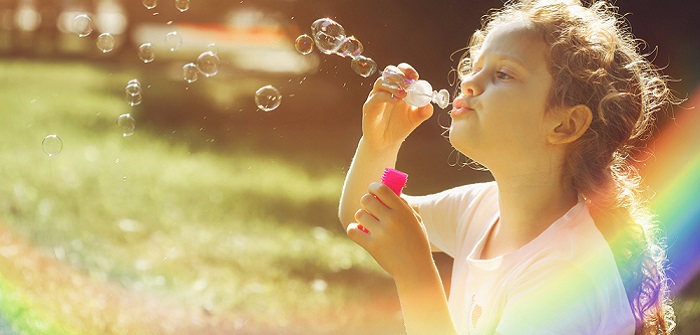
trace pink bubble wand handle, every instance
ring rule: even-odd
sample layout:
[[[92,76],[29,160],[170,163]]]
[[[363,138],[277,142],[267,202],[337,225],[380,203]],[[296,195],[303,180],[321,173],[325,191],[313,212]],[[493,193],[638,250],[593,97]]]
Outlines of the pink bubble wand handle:
[[[381,178],[381,182],[389,187],[397,196],[401,195],[403,189],[406,185],[408,175],[401,171],[391,168],[386,168]]]
[[[384,172],[381,178],[381,182],[385,185],[389,187],[397,196],[400,196],[407,183],[407,174],[398,170],[391,168],[385,168]],[[357,228],[367,234],[371,233],[364,226],[360,225]]]

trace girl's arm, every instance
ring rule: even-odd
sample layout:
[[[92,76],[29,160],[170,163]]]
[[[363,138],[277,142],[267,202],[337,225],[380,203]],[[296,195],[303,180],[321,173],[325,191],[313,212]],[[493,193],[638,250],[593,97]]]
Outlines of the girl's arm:
[[[355,222],[354,214],[360,207],[360,199],[367,191],[367,185],[380,179],[385,167],[394,167],[400,146],[400,143],[384,148],[376,148],[363,137],[360,140],[354,157],[346,177],[343,187],[340,199],[339,212],[339,219],[346,230],[349,224]]]
[[[394,167],[400,146],[409,134],[432,115],[433,108],[430,104],[421,108],[412,108],[402,100],[407,93],[385,87],[381,76],[375,82],[372,90],[363,106],[362,128],[363,136],[360,141],[346,178],[340,200],[339,211],[339,218],[344,228],[354,221],[354,215],[359,207],[359,198],[366,193],[366,188],[371,182],[379,181],[385,167]],[[410,79],[417,80],[418,76],[417,72],[407,64],[400,64],[396,69]]]
[[[430,250],[427,234],[420,218],[406,201],[396,195],[385,185],[373,182],[369,187],[369,192],[360,198],[361,209],[356,212],[355,217],[357,223],[350,224],[347,230],[350,238],[369,252],[382,268],[390,274],[396,285],[408,335],[439,334],[457,334],[447,306],[446,295]],[[369,229],[369,234],[355,228],[360,224]]]

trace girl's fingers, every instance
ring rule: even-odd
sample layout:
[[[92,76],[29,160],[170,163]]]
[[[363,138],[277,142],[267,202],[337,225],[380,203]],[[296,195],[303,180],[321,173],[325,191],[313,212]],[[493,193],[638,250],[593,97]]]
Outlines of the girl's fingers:
[[[369,185],[368,190],[371,196],[385,208],[389,208],[389,209],[398,207],[401,203],[401,198],[396,195],[389,187],[381,183],[377,182],[374,182]],[[381,215],[382,208],[377,209]],[[386,209],[383,210],[386,211]]]
[[[367,250],[371,237],[361,225],[357,223],[351,223],[346,227],[346,232],[349,238],[354,242],[359,245],[363,248]]]
[[[364,226],[369,229],[369,228],[373,228],[377,226],[379,222],[379,219],[371,212],[367,210],[362,208],[362,209],[357,210],[354,217],[356,221]]]
[[[394,79],[385,79],[384,76],[380,76],[374,83],[372,92],[378,92],[382,91],[391,93],[396,99],[396,100],[404,98],[406,96],[406,92],[398,86]],[[387,66],[387,68],[395,69],[394,72],[402,73],[396,66]]]
[[[402,71],[405,76],[409,79],[414,80],[418,80],[419,78],[418,72],[410,65],[406,63],[400,63],[397,67],[398,69]]]

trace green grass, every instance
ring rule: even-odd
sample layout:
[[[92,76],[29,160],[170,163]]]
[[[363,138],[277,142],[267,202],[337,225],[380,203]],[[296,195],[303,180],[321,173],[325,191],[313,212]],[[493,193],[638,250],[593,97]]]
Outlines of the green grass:
[[[313,327],[307,333],[338,333],[350,317],[342,318],[344,308],[365,301],[379,289],[390,288],[389,280],[365,252],[353,244],[342,234],[334,214],[342,182],[341,174],[310,173],[303,167],[313,163],[296,161],[294,157],[266,156],[232,146],[222,150],[191,149],[186,140],[176,141],[138,126],[139,120],[147,111],[129,107],[119,94],[128,80],[139,75],[133,68],[109,69],[77,62],[55,64],[6,59],[0,63],[0,97],[3,121],[0,127],[0,215],[5,222],[36,245],[100,281],[116,283],[132,291],[170,297],[184,305],[197,307],[245,319],[250,325],[282,330],[295,323]],[[134,136],[122,137],[115,124],[118,115],[131,112],[137,118],[137,128]],[[53,133],[62,138],[63,150],[51,158],[42,151],[42,138]],[[374,285],[366,290],[356,288],[358,279]],[[319,314],[333,312],[339,319],[317,319]],[[50,334],[55,332],[23,329],[28,334]]]

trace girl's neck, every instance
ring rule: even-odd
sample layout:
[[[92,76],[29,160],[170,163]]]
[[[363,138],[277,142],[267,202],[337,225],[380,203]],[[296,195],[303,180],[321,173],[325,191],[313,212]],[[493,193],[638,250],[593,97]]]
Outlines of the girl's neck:
[[[526,243],[533,239],[574,206],[578,200],[577,192],[563,182],[561,171],[556,169],[543,173],[514,174],[508,175],[494,175],[498,185],[499,193],[500,221],[501,229],[514,239]]]

